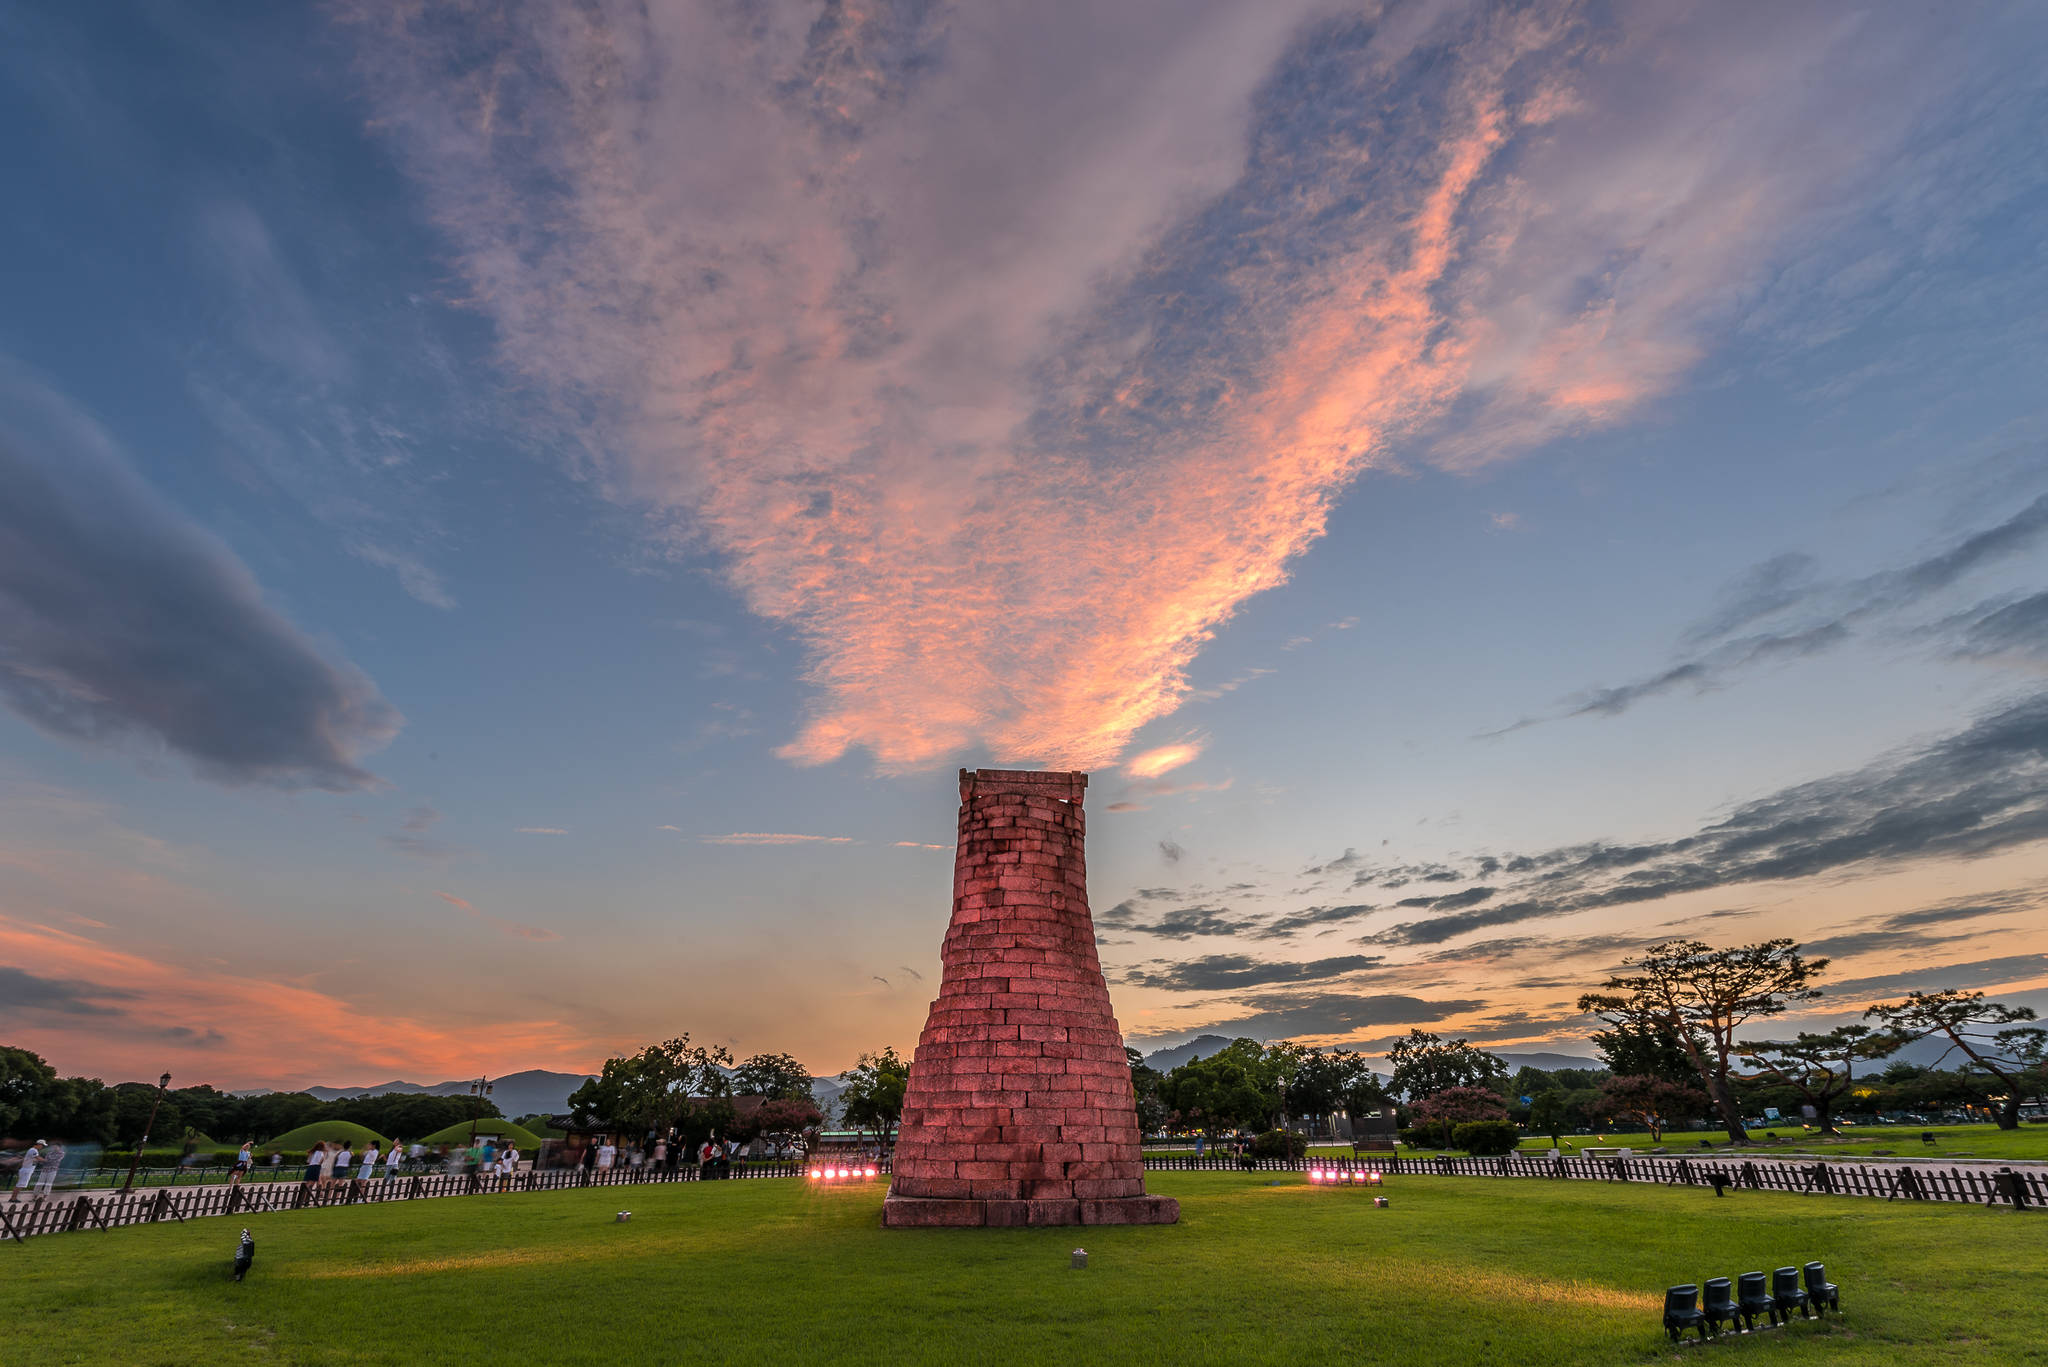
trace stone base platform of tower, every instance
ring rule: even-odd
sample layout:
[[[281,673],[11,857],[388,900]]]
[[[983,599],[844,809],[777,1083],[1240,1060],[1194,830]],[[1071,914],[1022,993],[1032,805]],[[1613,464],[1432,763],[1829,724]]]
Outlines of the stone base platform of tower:
[[[1176,1200],[1147,1195],[1130,1070],[1100,965],[1087,897],[1084,845],[1085,773],[963,769],[952,918],[941,950],[942,980],[914,1055],[883,1215],[887,1228],[1172,1224],[1180,1213]]]

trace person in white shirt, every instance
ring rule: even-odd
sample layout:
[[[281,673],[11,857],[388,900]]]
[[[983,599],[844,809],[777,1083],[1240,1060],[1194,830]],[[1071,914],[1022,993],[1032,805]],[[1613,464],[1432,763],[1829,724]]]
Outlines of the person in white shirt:
[[[352,1150],[348,1141],[344,1141],[336,1157],[332,1174],[336,1180],[346,1181],[349,1176],[349,1170],[352,1160]]]
[[[54,1185],[61,1171],[66,1151],[62,1145],[45,1142],[42,1158],[38,1166],[36,1189],[45,1196],[53,1194]]]
[[[597,1150],[597,1167],[601,1170],[607,1170],[612,1167],[616,1156],[616,1147],[608,1140]]]
[[[358,1170],[364,1181],[375,1177],[375,1168],[379,1158],[380,1150],[378,1143],[373,1140],[366,1148],[359,1166]]]
[[[404,1150],[398,1142],[394,1140],[385,1159],[385,1180],[389,1180],[397,1174]]]
[[[501,1190],[509,1189],[520,1158],[519,1151],[508,1143],[500,1158]]]
[[[24,1155],[18,1172],[14,1190],[17,1194],[30,1191],[34,1182],[37,1168],[42,1160],[48,1141],[38,1140],[30,1146]]]
[[[253,1143],[245,1141],[240,1148],[233,1166],[230,1185],[239,1185],[253,1168]]]

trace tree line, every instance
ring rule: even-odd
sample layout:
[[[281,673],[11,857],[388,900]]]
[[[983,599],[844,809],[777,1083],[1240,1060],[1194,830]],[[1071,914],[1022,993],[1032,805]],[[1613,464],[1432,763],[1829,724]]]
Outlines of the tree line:
[[[238,1096],[202,1085],[165,1090],[150,1136],[154,1148],[170,1149],[203,1144],[263,1143],[310,1123],[330,1120],[355,1122],[383,1135],[424,1135],[473,1118],[497,1118],[501,1113],[488,1098],[397,1093],[325,1101],[303,1092]],[[110,1147],[130,1148],[143,1137],[159,1088],[154,1082],[106,1083],[97,1078],[62,1077],[42,1057],[27,1049],[0,1046],[0,1136],[20,1139],[51,1138]]]

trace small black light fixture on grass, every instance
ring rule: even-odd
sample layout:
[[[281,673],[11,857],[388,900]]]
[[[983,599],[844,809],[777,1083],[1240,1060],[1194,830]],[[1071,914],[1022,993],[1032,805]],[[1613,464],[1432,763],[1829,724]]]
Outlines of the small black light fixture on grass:
[[[242,1229],[233,1264],[233,1280],[237,1282],[242,1281],[252,1265],[255,1254],[255,1242],[249,1228]]]
[[[148,1141],[169,1083],[171,1076],[167,1071],[159,1078],[159,1088],[143,1133],[135,1148],[127,1175],[122,1188],[124,1193],[131,1189],[140,1156]]]

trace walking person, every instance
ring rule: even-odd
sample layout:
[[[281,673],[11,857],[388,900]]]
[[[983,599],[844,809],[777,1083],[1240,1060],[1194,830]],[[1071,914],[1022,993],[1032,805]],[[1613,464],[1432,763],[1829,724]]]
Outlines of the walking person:
[[[699,1180],[712,1180],[716,1175],[715,1166],[719,1152],[715,1136],[707,1138],[698,1150]]]
[[[519,1150],[508,1141],[507,1146],[500,1157],[500,1166],[501,1174],[500,1191],[511,1190],[520,1159]]]
[[[246,1141],[241,1145],[234,1162],[231,1174],[230,1186],[240,1185],[253,1168],[253,1143]]]
[[[397,1174],[404,1150],[399,1141],[394,1140],[385,1159],[384,1180],[389,1181]]]
[[[346,1184],[349,1178],[352,1158],[351,1141],[344,1140],[336,1157],[333,1169],[333,1176],[338,1183]]]
[[[39,1165],[36,1188],[41,1195],[50,1196],[60,1175],[66,1152],[62,1143],[46,1143],[42,1160]]]
[[[47,1146],[47,1141],[38,1140],[31,1144],[23,1157],[14,1187],[14,1195],[18,1197],[25,1193],[32,1193],[36,1172]]]
[[[375,1170],[380,1154],[379,1142],[373,1138],[366,1148],[357,1169],[361,1180],[366,1182],[376,1176]]]
[[[323,1161],[326,1161],[325,1141],[317,1141],[308,1152],[303,1180],[306,1185],[314,1185],[321,1178]]]
[[[318,1167],[318,1185],[323,1188],[331,1184],[339,1159],[340,1147],[323,1142],[321,1157]]]

